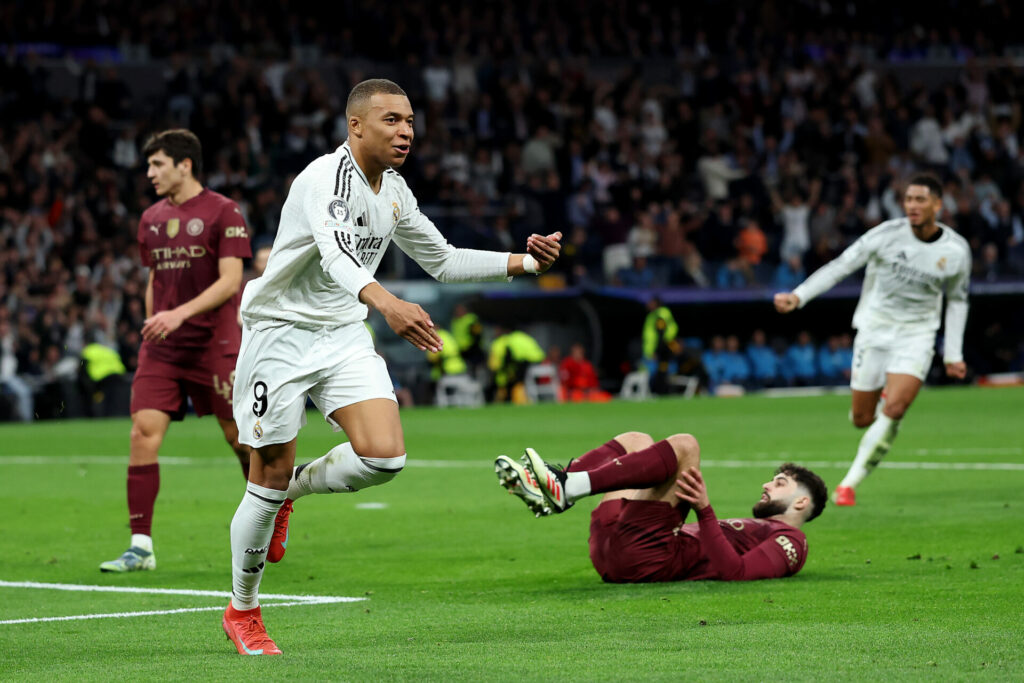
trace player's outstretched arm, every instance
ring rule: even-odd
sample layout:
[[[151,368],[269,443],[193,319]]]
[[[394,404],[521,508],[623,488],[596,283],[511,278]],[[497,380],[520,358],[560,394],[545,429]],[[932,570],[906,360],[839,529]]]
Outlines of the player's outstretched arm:
[[[794,310],[799,306],[800,300],[798,296],[791,292],[783,292],[774,294],[774,306],[779,313],[785,314]]]
[[[527,274],[540,274],[548,271],[560,255],[562,232],[556,232],[546,236],[531,234],[527,240],[527,254],[510,254],[507,269],[508,275],[513,276]]]
[[[377,282],[372,282],[359,291],[359,300],[381,313],[392,330],[422,351],[440,352],[443,344],[428,313],[421,306],[400,299],[389,292]]]

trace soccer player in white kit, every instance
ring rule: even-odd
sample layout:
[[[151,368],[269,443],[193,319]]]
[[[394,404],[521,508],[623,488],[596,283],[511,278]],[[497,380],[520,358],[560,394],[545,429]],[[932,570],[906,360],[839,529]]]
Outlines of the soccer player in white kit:
[[[818,270],[792,292],[775,294],[774,305],[781,314],[790,312],[823,293],[866,264],[861,296],[852,323],[857,330],[851,378],[852,420],[857,428],[869,427],[860,442],[853,464],[833,495],[837,505],[855,505],[854,489],[878,464],[891,447],[902,418],[919,391],[931,365],[944,293],[946,298],[944,361],[947,376],[960,379],[967,375],[961,347],[968,309],[968,290],[972,257],[967,241],[950,228],[936,220],[942,207],[942,184],[932,176],[925,174],[912,177],[903,198],[906,218],[889,220],[868,231],[835,259]],[[875,412],[884,388],[885,400],[877,418]]]
[[[410,152],[413,136],[413,111],[404,90],[390,80],[372,79],[355,85],[347,101],[348,140],[335,151],[312,162],[291,184],[265,274],[247,284],[242,300],[243,338],[236,370],[234,411],[242,442],[253,447],[249,484],[231,523],[232,597],[221,624],[241,655],[281,654],[266,632],[259,608],[258,589],[281,504],[311,493],[351,492],[390,481],[404,468],[406,453],[398,406],[385,363],[376,352],[364,322],[369,306],[380,312],[392,330],[421,350],[440,351],[442,343],[428,314],[418,305],[396,298],[372,277],[391,240],[441,282],[500,279],[548,270],[559,254],[561,233],[529,236],[525,255],[453,248],[418,208],[415,198],[395,168],[401,166]],[[312,462],[294,469],[297,433],[305,421],[305,402],[308,395],[335,429],[344,431],[349,440]]]

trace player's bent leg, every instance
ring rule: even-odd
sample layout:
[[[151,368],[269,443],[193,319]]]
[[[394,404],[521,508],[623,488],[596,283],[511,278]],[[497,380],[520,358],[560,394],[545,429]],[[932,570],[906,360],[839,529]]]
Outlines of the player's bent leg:
[[[671,445],[676,459],[676,466],[670,478],[658,485],[638,492],[637,499],[658,500],[663,501],[675,506],[683,503],[674,494],[676,487],[676,480],[680,478],[682,473],[692,467],[699,469],[700,465],[700,448],[698,440],[692,434],[680,434],[671,435],[666,441]]]
[[[850,418],[855,427],[859,428],[863,428],[867,427],[874,422],[876,415],[876,410],[882,391],[881,389],[870,391],[863,391],[851,389],[851,409]]]
[[[251,452],[251,448],[247,445],[240,443],[238,428],[233,418],[225,418],[218,416],[217,419],[223,433],[226,441],[233,451],[238,459],[245,479],[248,480]]]
[[[901,420],[918,394],[923,384],[921,380],[912,375],[892,373],[888,375],[885,389],[886,401],[882,413],[894,420]]]
[[[293,500],[312,493],[329,493],[352,492],[391,481],[404,467],[406,456],[397,403],[389,399],[370,399],[332,411],[331,418],[349,435],[350,441],[339,445],[320,458],[295,469],[288,491],[288,497]]]
[[[854,461],[845,477],[835,491],[834,502],[839,506],[850,506],[855,505],[854,489],[874,470],[889,451],[898,432],[900,421],[921,387],[921,380],[914,376],[901,374],[888,374],[885,388],[886,400],[884,408],[862,437]]]

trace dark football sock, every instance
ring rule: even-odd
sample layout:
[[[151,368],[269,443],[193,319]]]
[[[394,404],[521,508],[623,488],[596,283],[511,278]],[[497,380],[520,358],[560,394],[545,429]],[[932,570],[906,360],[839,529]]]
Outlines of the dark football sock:
[[[626,450],[620,443],[613,439],[573,460],[566,469],[570,472],[581,471],[591,471],[610,461],[615,458],[625,454]]]
[[[677,462],[674,450],[667,440],[662,440],[645,449],[619,456],[589,472],[592,494],[618,490],[648,488],[662,484],[676,472]]]
[[[134,466],[128,466],[127,487],[128,506],[130,517],[130,525],[132,534],[140,534],[151,536],[152,521],[155,502],[159,488],[159,463],[154,463],[150,465]]]

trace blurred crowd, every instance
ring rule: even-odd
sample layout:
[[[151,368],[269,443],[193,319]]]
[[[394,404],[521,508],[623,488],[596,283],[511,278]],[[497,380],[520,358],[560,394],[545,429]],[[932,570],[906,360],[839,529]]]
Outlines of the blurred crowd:
[[[968,238],[974,251],[976,280],[1024,277],[1024,157],[1019,136],[1024,75],[1015,65],[1014,22],[1022,10],[1003,0],[972,6],[952,0],[929,3],[927,12],[883,3],[739,2],[654,3],[617,0],[507,3],[448,0],[411,6],[347,3],[292,8],[244,0],[185,3],[74,2],[6,3],[0,10],[0,173],[0,381],[9,393],[43,386],[92,342],[116,350],[129,374],[137,358],[146,276],[135,255],[137,217],[153,201],[139,151],[147,134],[170,127],[188,126],[204,143],[205,184],[240,203],[257,247],[272,240],[290,181],[310,160],[340,144],[345,135],[344,103],[350,86],[368,76],[390,76],[407,90],[417,114],[415,151],[402,171],[425,210],[455,245],[520,250],[529,232],[564,232],[565,253],[548,280],[580,285],[790,288],[876,223],[901,215],[900,182],[914,170],[934,170],[946,184],[944,220]],[[387,262],[382,276],[417,277],[419,272],[399,258]],[[897,70],[913,64],[931,65],[927,86]],[[140,90],[131,70],[159,75]],[[73,77],[72,96],[54,80]]]

